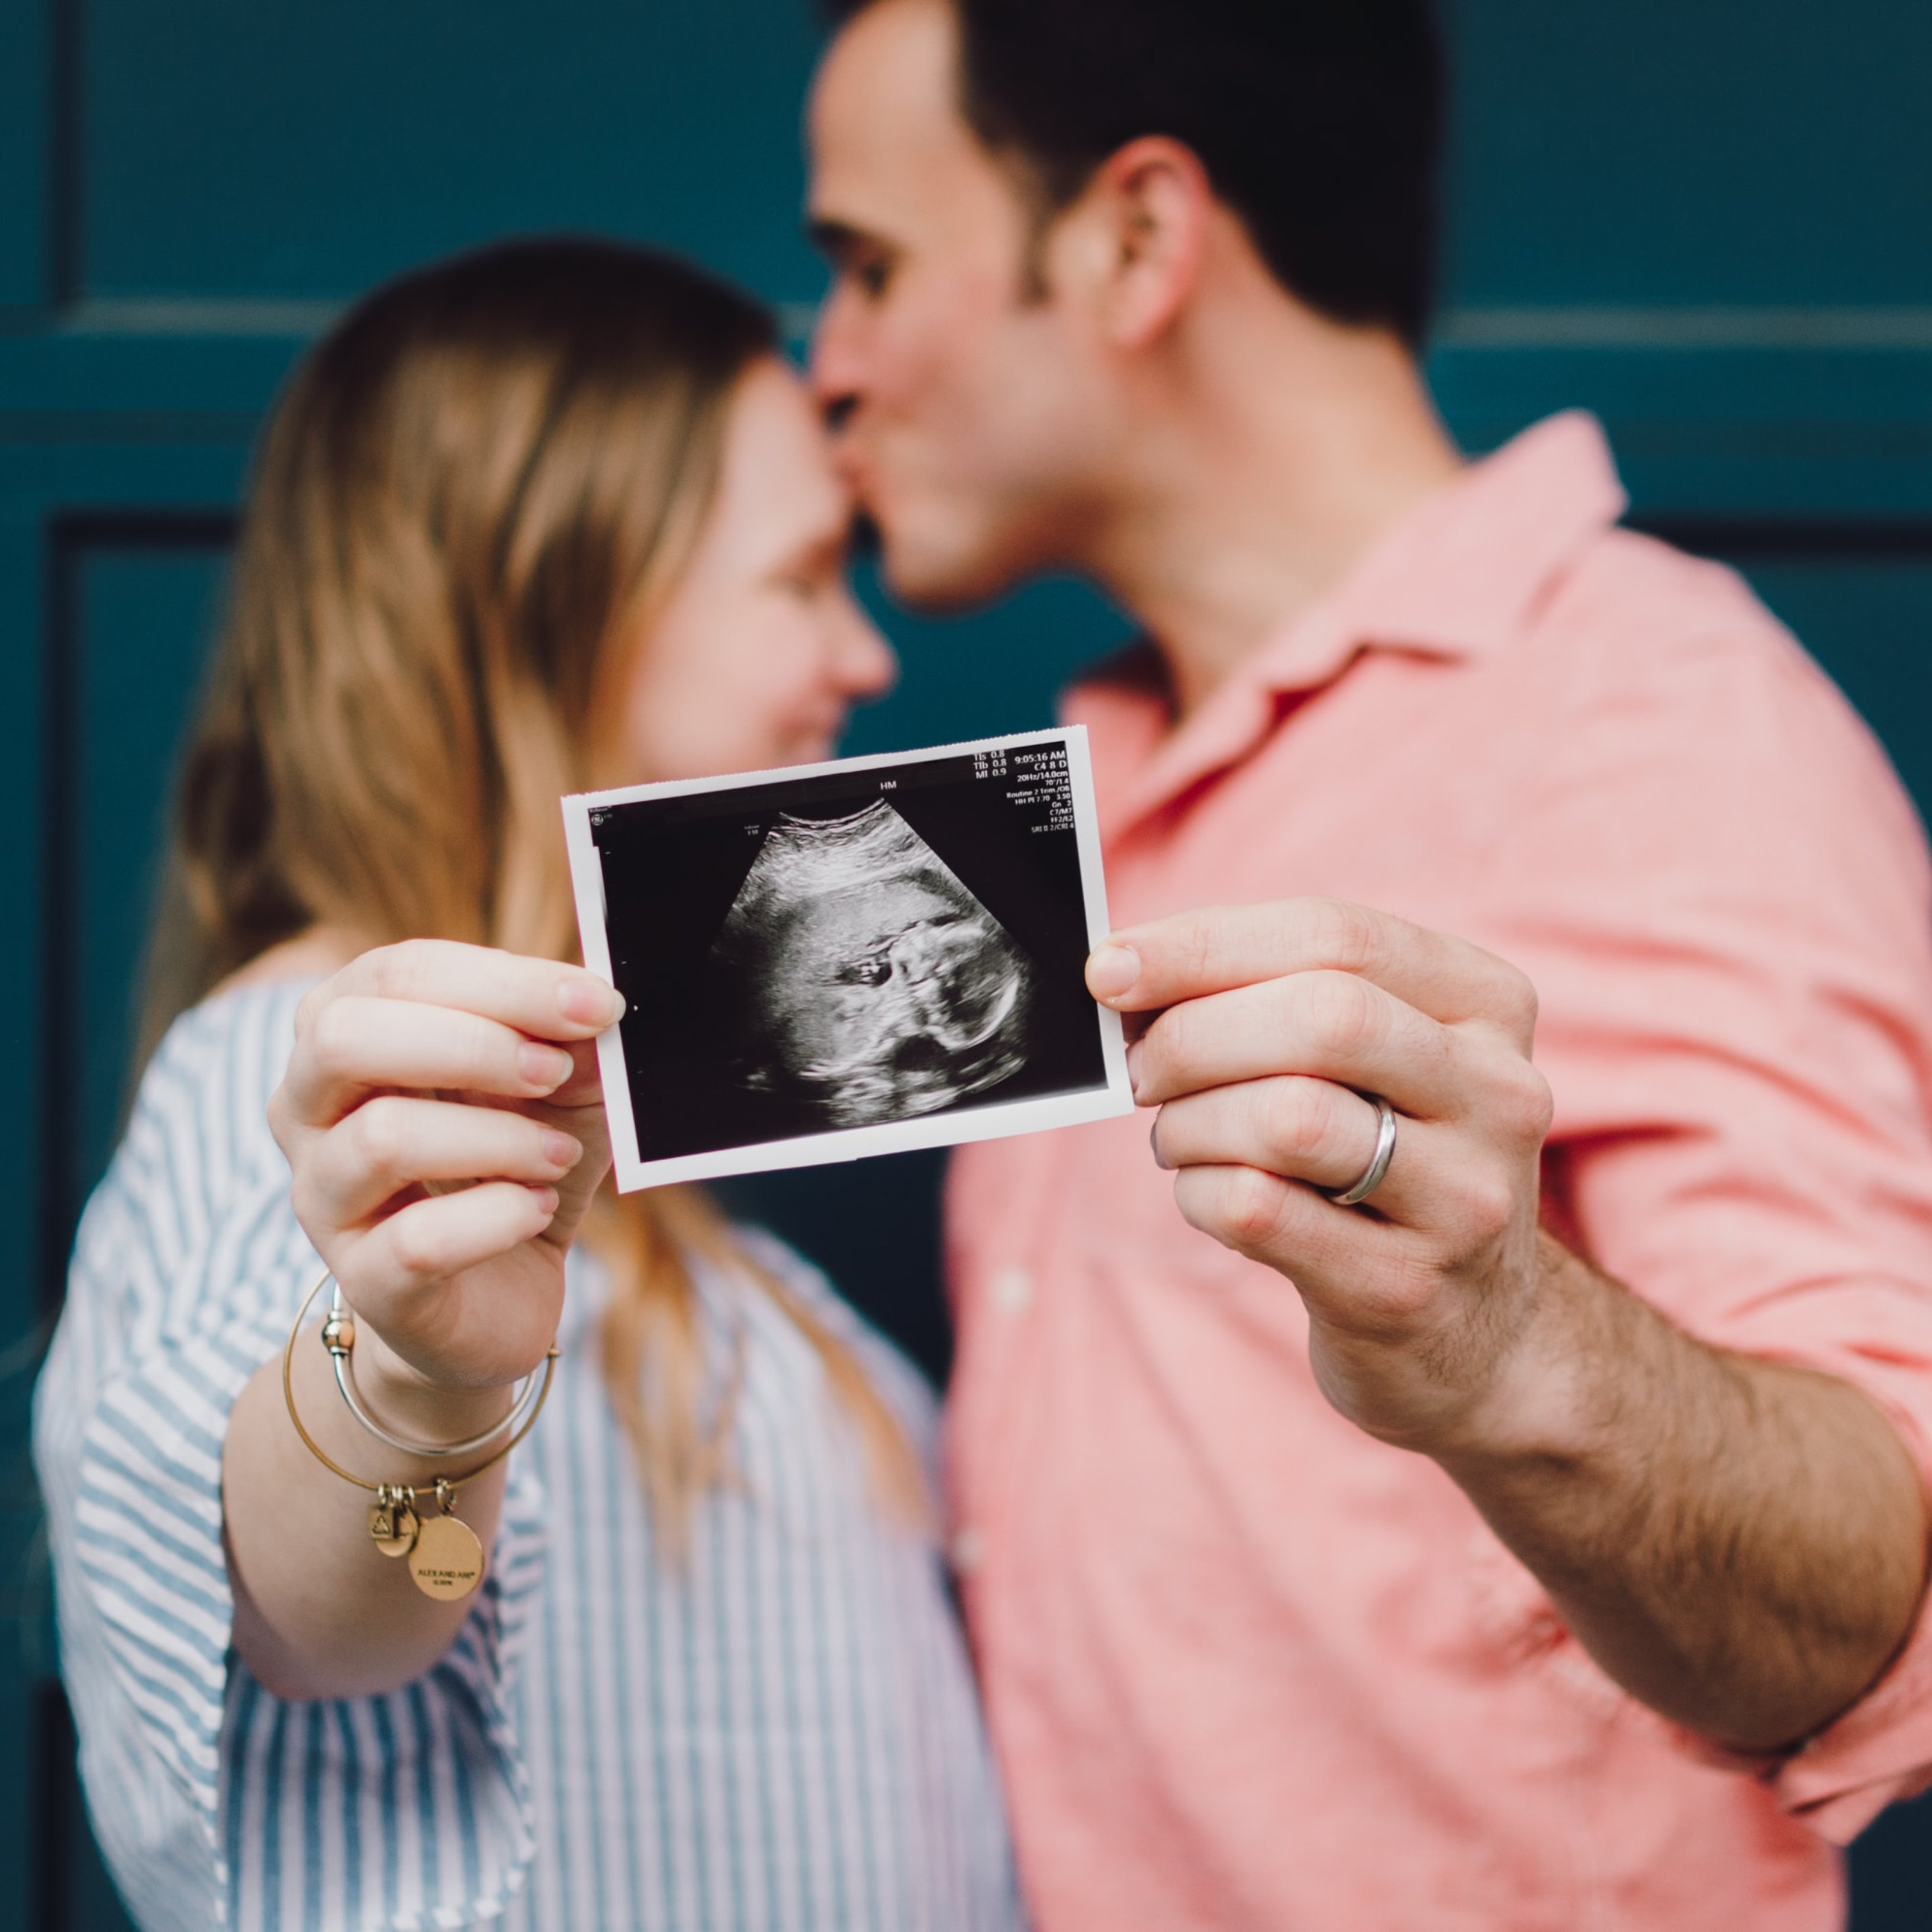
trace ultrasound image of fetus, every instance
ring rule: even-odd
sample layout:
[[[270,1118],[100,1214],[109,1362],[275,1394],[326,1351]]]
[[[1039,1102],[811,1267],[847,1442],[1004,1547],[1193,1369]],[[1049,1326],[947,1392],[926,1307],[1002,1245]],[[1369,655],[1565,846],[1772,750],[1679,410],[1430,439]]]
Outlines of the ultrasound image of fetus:
[[[741,1088],[824,1126],[850,1127],[926,1114],[998,1085],[1026,1064],[1028,1024],[1034,1003],[1034,967],[1001,925],[897,811],[882,800],[848,817],[820,821],[782,815],[766,836],[711,952],[721,990],[744,1021],[732,1060]]]

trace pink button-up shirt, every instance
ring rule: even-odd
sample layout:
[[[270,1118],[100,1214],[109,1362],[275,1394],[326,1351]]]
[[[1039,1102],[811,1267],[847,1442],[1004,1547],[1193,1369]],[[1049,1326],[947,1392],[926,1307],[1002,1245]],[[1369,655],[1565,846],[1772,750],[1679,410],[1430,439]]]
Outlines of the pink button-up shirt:
[[[1537,428],[1426,502],[1170,734],[1157,698],[1125,679],[1085,687],[1070,709],[1091,730],[1113,917],[1121,926],[1198,904],[1334,894],[1468,937],[1526,968],[1542,996],[1538,1055],[1556,1100],[1545,1190],[1551,1223],[1603,1268],[1713,1342],[1821,1366],[1870,1392],[1932,1468],[1932,886],[1918,821],[1873,740],[1832,687],[1730,573],[1614,527],[1624,502],[1594,423],[1571,415]],[[1331,1931],[1821,1929],[1841,1918],[1840,1841],[1932,1767],[1932,1633],[1923,1626],[1877,1689],[1803,1751],[1777,1765],[1726,1765],[1616,1690],[1564,1631],[1544,1594],[1435,1464],[1364,1436],[1328,1408],[1310,1375],[1304,1311],[1288,1282],[1188,1228],[1151,1161],[1144,1116],[964,1151],[948,1203],[960,1351],[950,1418],[950,1502],[970,1623],[1040,1932]]]

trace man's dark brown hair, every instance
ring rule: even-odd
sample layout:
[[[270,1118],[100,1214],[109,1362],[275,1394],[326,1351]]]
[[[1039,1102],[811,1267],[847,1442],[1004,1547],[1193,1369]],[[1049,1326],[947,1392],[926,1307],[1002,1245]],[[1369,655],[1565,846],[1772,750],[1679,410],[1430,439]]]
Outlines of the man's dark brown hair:
[[[1276,279],[1299,298],[1334,320],[1389,327],[1413,345],[1424,334],[1432,300],[1437,235],[1436,178],[1444,111],[1443,58],[1427,0],[952,0],[962,36],[961,105],[970,125],[992,152],[1018,161],[1050,212],[1070,204],[1106,156],[1137,136],[1163,134],[1192,148]],[[873,0],[828,0],[827,15],[842,25]]]

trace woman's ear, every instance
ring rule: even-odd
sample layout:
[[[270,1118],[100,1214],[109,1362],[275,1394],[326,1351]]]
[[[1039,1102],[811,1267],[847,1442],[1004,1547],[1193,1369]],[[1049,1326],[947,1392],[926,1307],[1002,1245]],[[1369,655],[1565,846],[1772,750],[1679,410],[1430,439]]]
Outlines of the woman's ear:
[[[1168,136],[1143,136],[1124,145],[1102,163],[1076,204],[1064,216],[1061,262],[1080,275],[1100,334],[1116,349],[1132,352],[1158,339],[1185,307],[1196,285],[1214,207],[1214,193],[1206,170],[1190,147]]]

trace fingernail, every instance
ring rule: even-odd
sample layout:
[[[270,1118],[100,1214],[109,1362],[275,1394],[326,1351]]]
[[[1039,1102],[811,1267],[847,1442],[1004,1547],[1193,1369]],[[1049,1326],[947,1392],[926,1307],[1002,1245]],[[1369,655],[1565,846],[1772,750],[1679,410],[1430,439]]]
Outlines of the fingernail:
[[[554,1216],[560,1204],[560,1197],[556,1188],[548,1186],[533,1188],[530,1190],[540,1210],[548,1216]]]
[[[545,1093],[553,1090],[570,1076],[574,1064],[570,1055],[561,1049],[530,1042],[519,1048],[516,1066],[520,1076],[529,1084]]]
[[[556,1130],[546,1130],[542,1135],[541,1144],[544,1158],[550,1164],[568,1170],[582,1158],[583,1145],[573,1137]]]
[[[1163,1171],[1172,1171],[1172,1165],[1164,1158],[1160,1150],[1158,1139],[1158,1118],[1150,1132],[1149,1143],[1156,1166]]]
[[[1086,976],[1089,988],[1097,999],[1114,1000],[1130,992],[1141,974],[1141,962],[1137,953],[1130,946],[1109,941],[1098,947],[1089,958]]]
[[[625,1002],[614,988],[587,976],[564,981],[558,989],[558,1006],[565,1018],[574,1022],[603,1028],[615,1023],[624,1010]]]
[[[1142,1042],[1136,1041],[1127,1047],[1126,1055],[1126,1069],[1131,1090],[1137,1100],[1141,1083],[1141,1070],[1143,1052]]]

